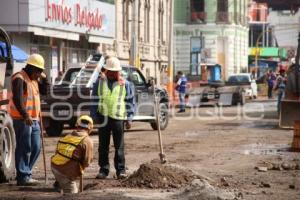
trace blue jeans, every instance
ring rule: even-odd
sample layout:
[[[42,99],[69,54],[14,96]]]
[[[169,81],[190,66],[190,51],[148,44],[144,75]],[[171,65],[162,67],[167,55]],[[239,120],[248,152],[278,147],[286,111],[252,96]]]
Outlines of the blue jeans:
[[[24,121],[22,120],[13,120],[13,124],[15,132],[16,138],[15,162],[15,165],[17,173],[17,182],[25,182],[29,179],[31,178],[32,173],[32,169],[39,155],[41,147],[40,134],[40,126],[38,121],[33,121],[33,124],[30,126],[26,125]]]
[[[179,107],[181,111],[184,110],[185,110],[185,93],[179,93],[179,104],[180,102]]]

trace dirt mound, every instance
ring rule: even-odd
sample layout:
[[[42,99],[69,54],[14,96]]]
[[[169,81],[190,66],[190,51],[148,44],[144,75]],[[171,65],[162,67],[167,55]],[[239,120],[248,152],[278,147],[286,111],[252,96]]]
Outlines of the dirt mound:
[[[189,170],[186,170],[180,167],[169,165],[163,165],[159,163],[146,163],[140,165],[139,169],[136,171],[125,180],[121,183],[124,187],[128,187],[151,188],[160,188],[164,189],[173,188],[179,188],[186,185],[196,178],[199,177]]]

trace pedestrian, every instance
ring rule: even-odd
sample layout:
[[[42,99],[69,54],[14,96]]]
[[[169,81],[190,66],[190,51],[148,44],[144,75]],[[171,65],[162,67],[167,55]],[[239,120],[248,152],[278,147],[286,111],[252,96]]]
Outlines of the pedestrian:
[[[179,105],[180,109],[179,109],[178,113],[185,112],[185,107],[186,91],[187,79],[183,73],[182,71],[178,71],[177,74],[178,81],[177,82],[175,88],[177,91],[179,95],[179,100],[180,104]]]
[[[269,70],[268,74],[267,72],[267,76],[268,92],[268,97],[269,99],[273,98],[272,91],[273,91],[274,83],[275,81],[276,83],[276,77],[273,72],[272,70]]]
[[[277,106],[277,110],[279,114],[280,112],[280,105],[282,100],[285,96],[285,89],[286,83],[285,68],[284,70],[283,68],[279,70],[279,74],[276,80],[275,90],[278,90]]]
[[[63,190],[63,193],[78,193],[78,188],[76,182],[77,178],[83,175],[85,169],[89,166],[93,159],[93,142],[89,135],[93,128],[93,122],[92,118],[86,115],[81,115],[78,119],[76,123],[76,130],[62,138],[58,141],[56,150],[55,154],[51,159],[51,168],[56,180],[55,186]]]
[[[41,132],[39,121],[40,121],[40,92],[46,95],[48,80],[47,82],[46,76],[43,72],[44,68],[44,60],[42,56],[38,54],[31,54],[28,58],[25,68],[18,72],[12,75],[12,97],[9,101],[9,112],[13,120],[13,124],[15,132],[16,138],[15,161],[16,174],[17,186],[37,185],[38,181],[32,178],[32,169],[38,158],[41,146],[40,136]]]
[[[118,179],[126,178],[127,176],[125,168],[124,141],[124,124],[127,129],[131,128],[132,120],[135,109],[135,100],[134,87],[132,83],[124,79],[121,74],[121,70],[122,70],[119,59],[115,57],[107,57],[104,67],[104,70],[99,78],[94,85],[92,92],[93,101],[95,102],[95,105],[91,107],[91,114],[92,118],[100,123],[99,134],[99,165],[100,169],[96,178],[101,179],[105,179],[109,174],[110,169],[109,158],[110,135],[112,134],[115,149],[114,162],[114,166],[116,171],[116,175]]]

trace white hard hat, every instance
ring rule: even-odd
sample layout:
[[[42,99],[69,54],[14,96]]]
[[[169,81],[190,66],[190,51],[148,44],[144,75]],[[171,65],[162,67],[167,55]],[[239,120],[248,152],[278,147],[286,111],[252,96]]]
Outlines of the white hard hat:
[[[111,71],[120,71],[122,70],[120,62],[118,58],[114,57],[111,57],[106,60],[106,64],[104,66],[105,69]]]
[[[294,64],[295,64],[295,58],[291,58],[291,63]]]

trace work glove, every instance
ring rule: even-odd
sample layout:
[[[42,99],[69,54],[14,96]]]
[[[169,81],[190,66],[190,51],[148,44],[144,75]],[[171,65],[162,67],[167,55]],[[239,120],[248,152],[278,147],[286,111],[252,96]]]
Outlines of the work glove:
[[[132,124],[132,121],[126,121],[125,123],[125,127],[127,130],[131,128]]]

